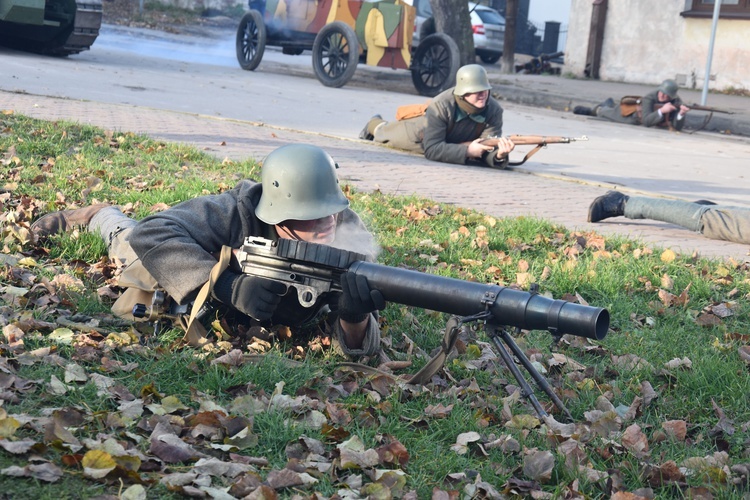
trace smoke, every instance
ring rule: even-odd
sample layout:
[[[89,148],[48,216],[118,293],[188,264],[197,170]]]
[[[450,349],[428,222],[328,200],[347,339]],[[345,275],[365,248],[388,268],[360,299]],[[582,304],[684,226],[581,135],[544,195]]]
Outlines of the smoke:
[[[335,241],[329,245],[343,250],[364,254],[372,261],[376,261],[381,251],[380,247],[376,242],[373,235],[367,231],[360,221],[346,221],[337,225]]]
[[[106,25],[101,31],[94,48],[106,48],[110,50],[121,51],[153,58],[164,59],[178,62],[208,64],[229,67],[238,67],[235,52],[235,33],[230,30],[214,30],[211,36],[201,36],[165,33],[151,30]]]

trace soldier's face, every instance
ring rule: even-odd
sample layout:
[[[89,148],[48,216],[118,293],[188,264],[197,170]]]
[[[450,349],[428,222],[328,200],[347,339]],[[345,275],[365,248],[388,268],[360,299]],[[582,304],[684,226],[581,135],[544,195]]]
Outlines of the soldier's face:
[[[335,240],[336,220],[335,214],[323,218],[311,220],[289,220],[283,221],[275,226],[280,238],[294,239],[312,243],[325,244],[330,244]]]
[[[486,106],[489,96],[489,90],[479,92],[464,94],[464,99],[470,104],[478,108],[483,108]]]

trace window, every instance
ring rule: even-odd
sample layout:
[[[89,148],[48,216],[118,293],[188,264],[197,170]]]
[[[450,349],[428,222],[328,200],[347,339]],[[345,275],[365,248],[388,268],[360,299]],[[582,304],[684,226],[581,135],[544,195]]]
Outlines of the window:
[[[750,19],[750,0],[721,0],[720,18],[746,18]],[[712,17],[715,3],[715,0],[688,0],[685,2],[687,10],[681,13],[684,17]]]

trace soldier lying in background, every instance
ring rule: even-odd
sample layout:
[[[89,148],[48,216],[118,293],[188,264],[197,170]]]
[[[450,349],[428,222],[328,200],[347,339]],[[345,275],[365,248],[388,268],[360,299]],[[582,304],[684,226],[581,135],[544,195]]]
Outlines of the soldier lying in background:
[[[637,196],[629,196],[617,191],[610,191],[595,199],[589,207],[588,222],[598,222],[613,217],[623,216],[629,219],[650,219],[674,224],[699,233],[709,238],[745,244],[750,244],[750,208],[742,207],[719,205],[707,200],[700,200],[692,202]]]
[[[441,93],[413,116],[387,123],[380,115],[372,116],[358,138],[386,144],[399,149],[422,153],[427,159],[446,163],[488,166],[501,169],[507,167],[508,153],[514,149],[514,142],[502,137],[502,108],[490,94],[491,89],[485,68],[475,63],[459,68],[456,77],[456,86]],[[501,138],[495,147],[482,143],[482,139],[490,137]]]
[[[665,127],[671,130],[681,130],[685,124],[685,115],[690,111],[689,107],[684,105],[678,94],[678,84],[673,80],[668,79],[663,81],[659,88],[642,97],[634,96],[624,96],[618,105],[610,98],[593,108],[582,106],[577,106],[573,109],[574,114],[599,117],[615,122],[652,127],[656,126]]]

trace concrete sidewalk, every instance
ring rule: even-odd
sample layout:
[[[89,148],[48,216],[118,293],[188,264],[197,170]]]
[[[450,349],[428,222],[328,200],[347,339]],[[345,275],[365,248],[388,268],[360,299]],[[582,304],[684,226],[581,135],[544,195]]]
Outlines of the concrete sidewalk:
[[[342,181],[364,191],[378,190],[393,195],[417,195],[440,202],[469,207],[497,217],[531,216],[543,218],[576,231],[596,231],[602,234],[622,234],[642,240],[645,244],[671,248],[675,251],[743,262],[750,261],[750,246],[709,239],[673,225],[647,220],[629,220],[622,218],[598,224],[586,223],[588,204],[610,187],[599,183],[560,179],[542,175],[532,175],[527,171],[498,171],[485,168],[450,165],[427,161],[420,155],[404,153],[355,139],[326,136],[313,132],[280,128],[257,123],[127,105],[104,103],[0,92],[0,109],[11,109],[18,113],[47,120],[64,119],[96,125],[107,129],[149,134],[153,137],[188,144],[220,158],[261,158],[280,145],[296,142],[313,143],[325,149],[340,163]]]
[[[505,75],[500,73],[500,68],[496,65],[486,65],[493,88],[493,93],[500,99],[519,104],[571,112],[577,104],[592,107],[611,97],[617,102],[622,96],[641,96],[657,88],[658,84],[648,85],[592,80],[584,80],[548,75]],[[733,112],[733,114],[715,113],[703,130],[712,132],[750,137],[750,96],[708,93],[705,106]],[[686,115],[686,133],[696,129],[703,125],[704,119],[709,116],[708,112],[695,110]],[[679,94],[686,105],[701,104],[702,90],[680,89]]]

